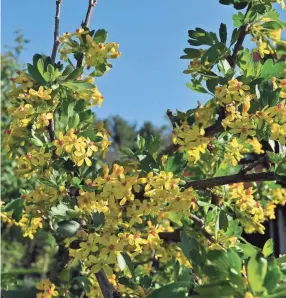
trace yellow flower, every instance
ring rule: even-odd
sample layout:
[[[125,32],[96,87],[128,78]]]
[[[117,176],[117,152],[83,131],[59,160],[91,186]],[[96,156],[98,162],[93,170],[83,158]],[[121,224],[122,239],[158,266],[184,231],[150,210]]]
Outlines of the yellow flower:
[[[278,123],[273,123],[271,126],[271,133],[270,138],[273,140],[280,140],[278,141],[282,144],[280,145],[285,145],[286,143],[286,123],[282,125],[276,124]]]
[[[23,237],[28,237],[31,239],[33,239],[35,234],[39,228],[42,228],[42,218],[40,217],[31,217],[26,214],[24,214],[20,221],[17,224],[21,229],[23,233]]]
[[[233,134],[240,134],[240,139],[244,141],[249,136],[255,136],[255,131],[254,129],[253,120],[246,115],[241,119],[238,119],[234,121],[227,124],[228,127],[230,127],[229,132]]]
[[[21,84],[24,91],[28,90],[27,89],[32,87],[33,86],[33,82],[31,78],[28,74],[23,71],[19,73],[18,77],[12,80],[16,83]]]
[[[58,292],[55,289],[55,285],[52,283],[51,283],[49,279],[47,279],[42,281],[38,284],[36,286],[37,289],[43,291],[42,293],[38,293],[36,297],[39,298],[51,298],[57,296],[58,296]]]
[[[257,154],[261,154],[264,153],[264,150],[262,150],[262,145],[258,140],[257,138],[252,138],[254,139],[249,139],[248,138],[247,143],[251,145],[252,147],[253,152]]]
[[[52,89],[46,89],[45,91],[43,86],[40,86],[38,90],[39,91],[33,90],[35,89],[30,89],[29,92],[29,94],[33,97],[37,99],[40,98],[40,99],[49,100],[51,99],[51,95],[50,95],[52,91]]]
[[[36,128],[38,129],[46,127],[49,125],[49,120],[53,119],[53,113],[44,113],[42,114],[37,117]]]
[[[53,140],[53,145],[55,145],[57,147],[56,152],[57,155],[59,156],[63,153],[65,145],[66,145],[64,137],[63,138],[63,133],[61,132],[59,132],[58,137],[59,138],[54,141]]]
[[[224,156],[224,158],[226,161],[227,162],[231,162],[233,166],[236,166],[238,163],[243,157],[242,153],[245,153],[249,151],[245,149],[244,148],[243,144],[239,143],[237,138],[233,138],[229,144],[227,144],[226,148],[226,152]]]

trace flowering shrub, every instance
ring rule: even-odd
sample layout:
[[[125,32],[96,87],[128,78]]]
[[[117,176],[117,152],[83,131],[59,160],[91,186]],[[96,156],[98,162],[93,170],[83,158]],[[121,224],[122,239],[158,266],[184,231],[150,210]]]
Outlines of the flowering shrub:
[[[167,113],[173,127],[173,145],[160,152],[157,139],[138,136],[138,150],[124,149],[122,160],[109,165],[101,163],[111,144],[110,135],[101,122],[95,126],[91,107],[101,105],[104,99],[93,79],[103,75],[113,66],[109,62],[120,57],[119,44],[107,41],[107,32],[102,29],[96,31],[89,28],[89,20],[96,1],[90,0],[85,21],[79,30],[58,36],[61,0],[56,0],[55,43],[51,57],[36,54],[30,64],[15,77],[10,91],[8,112],[13,120],[5,131],[3,145],[9,157],[17,162],[16,175],[27,180],[36,179],[36,187],[22,190],[21,196],[2,207],[2,220],[20,227],[24,236],[32,239],[39,229],[46,228],[52,231],[58,247],[55,267],[51,268],[48,278],[37,285],[38,297],[76,297],[72,288],[76,283],[87,297],[285,297],[285,257],[274,259],[272,240],[268,240],[262,249],[252,246],[241,237],[242,231],[264,233],[264,222],[275,218],[275,207],[286,203],[286,158],[284,146],[286,142],[285,65],[280,45],[286,44],[279,38],[285,25],[272,5],[283,1],[257,0],[242,1],[220,0],[222,4],[246,10],[233,16],[235,28],[229,38],[226,25],[222,23],[218,34],[198,28],[189,31],[189,44],[193,47],[185,49],[183,58],[191,61],[186,73],[191,75],[190,89],[210,95],[209,102],[184,112]],[[258,48],[251,50],[243,47],[243,42],[249,34]],[[253,53],[259,52],[259,61],[253,61]],[[75,267],[79,269],[76,277],[70,274]],[[57,50],[61,60],[56,62]]]

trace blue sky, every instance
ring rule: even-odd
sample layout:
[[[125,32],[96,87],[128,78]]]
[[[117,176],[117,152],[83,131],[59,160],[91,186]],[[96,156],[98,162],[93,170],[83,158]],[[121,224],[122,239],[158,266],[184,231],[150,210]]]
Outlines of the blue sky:
[[[233,9],[229,6],[221,6],[217,0],[143,0],[100,0],[94,11],[90,27],[98,29],[103,28],[108,31],[108,41],[114,41],[119,43],[122,54],[121,58],[113,62],[113,69],[103,77],[97,79],[98,86],[105,98],[102,108],[96,108],[95,111],[99,118],[117,114],[132,122],[142,123],[147,119],[157,125],[168,124],[164,113],[168,108],[172,110],[186,110],[195,106],[198,100],[204,101],[209,98],[196,93],[188,89],[185,84],[191,78],[181,72],[187,68],[188,61],[178,59],[183,53],[183,49],[188,46],[187,41],[188,37],[187,32],[195,27],[201,27],[207,30],[217,31],[221,22],[227,23],[231,35]],[[22,62],[29,62],[35,52],[51,55],[54,25],[55,0],[2,0],[2,45],[10,45],[15,37],[14,31],[21,27],[26,38],[30,41],[21,57]],[[81,22],[84,18],[88,0],[63,0],[61,17],[60,32],[73,31],[80,26]]]

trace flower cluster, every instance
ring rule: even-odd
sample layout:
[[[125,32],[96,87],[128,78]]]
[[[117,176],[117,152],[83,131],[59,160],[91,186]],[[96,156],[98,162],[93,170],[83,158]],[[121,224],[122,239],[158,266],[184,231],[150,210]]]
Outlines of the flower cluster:
[[[68,55],[72,53],[83,53],[85,57],[88,68],[97,66],[106,63],[107,59],[114,59],[119,58],[121,54],[118,50],[119,46],[117,43],[111,42],[110,43],[96,42],[96,35],[93,39],[89,31],[82,28],[72,33],[66,33],[60,38],[61,46],[59,51],[63,60],[66,61],[68,60]]]
[[[110,143],[108,140],[109,136],[106,131],[94,133],[95,137],[99,137],[101,140],[100,142],[96,142],[92,141],[87,137],[79,136],[76,134],[74,129],[70,129],[65,136],[62,132],[59,132],[58,137],[53,143],[56,148],[55,152],[58,156],[62,156],[65,152],[77,166],[81,166],[85,164],[90,167],[92,164],[91,158],[95,155],[96,152],[100,151],[103,153],[107,150]]]
[[[44,279],[46,280],[43,280],[38,284],[36,286],[37,289],[41,291],[41,293],[38,293],[36,297],[39,298],[51,298],[59,295],[59,294],[56,290],[56,288],[54,284],[48,279]]]
[[[243,105],[243,111],[246,113],[248,110],[250,105],[250,101],[256,97],[255,95],[249,92],[250,88],[249,86],[244,84],[236,79],[235,79],[228,81],[228,85],[218,86],[216,86],[215,91],[216,100],[218,104],[224,107],[228,106],[229,105],[237,106],[239,105]]]
[[[189,126],[188,122],[182,122],[181,126],[177,126],[173,131],[173,143],[179,145],[179,152],[187,152],[189,156],[190,161],[196,162],[200,159],[200,154],[205,152],[206,149],[209,142],[209,138],[205,137],[205,130],[197,125]]]
[[[258,19],[254,24],[253,23],[250,29],[252,36],[253,36],[252,41],[256,42],[257,47],[255,50],[262,58],[266,55],[271,54],[273,54],[275,50],[274,45],[275,47],[276,43],[283,44],[285,47],[285,41],[281,41],[281,33],[284,27],[283,27],[281,22],[277,23],[275,27],[269,26],[267,25],[274,21],[270,18],[260,18],[262,19]],[[282,7],[285,7],[285,4],[281,2]]]

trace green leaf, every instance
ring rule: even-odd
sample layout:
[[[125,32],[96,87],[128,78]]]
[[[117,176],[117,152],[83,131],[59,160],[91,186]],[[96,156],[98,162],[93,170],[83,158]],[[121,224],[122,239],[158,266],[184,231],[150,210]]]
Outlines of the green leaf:
[[[64,81],[66,82],[69,81],[73,81],[82,75],[84,68],[82,67],[78,68],[77,68],[70,73],[65,79]]]
[[[208,45],[212,45],[218,42],[218,40],[215,34],[211,32],[207,32],[204,30],[200,28],[195,28],[195,30],[189,30],[188,32],[190,38],[192,38],[188,40],[188,43],[193,46]]]
[[[81,183],[81,179],[80,179],[77,177],[73,177],[72,180],[72,185],[75,186],[79,186]]]
[[[283,24],[282,26],[279,22],[273,21],[268,21],[270,22],[263,23],[262,26],[263,28],[268,29],[274,30],[281,29],[283,28]]]
[[[75,92],[79,91],[79,92],[83,91],[87,91],[93,89],[95,85],[87,82],[72,82],[68,81],[70,82],[65,82],[61,84],[63,86],[70,89]]]
[[[175,260],[174,265],[174,281],[177,282],[180,270],[180,262],[177,260]]]
[[[210,250],[207,255],[207,258],[211,265],[215,266],[217,268],[218,272],[221,272],[221,277],[224,278],[228,278],[231,272],[237,274],[235,275],[240,275],[241,267],[241,260],[238,254],[232,249],[231,249],[226,252],[219,250]],[[204,274],[208,275],[208,269],[206,269]]]
[[[28,63],[27,66],[28,72],[35,81],[41,85],[45,85],[46,83],[46,82],[43,77],[36,68],[32,65]]]
[[[215,88],[218,84],[218,79],[210,79],[206,81],[206,85],[208,90],[213,94],[215,94]]]
[[[133,279],[125,277],[124,275],[123,277],[119,277],[118,280],[119,283],[126,286],[127,287],[131,289],[136,290],[138,288],[138,284]]]
[[[269,80],[261,83],[258,88],[260,93],[260,101],[259,101],[261,108],[267,106],[267,105],[271,107],[271,106],[275,106],[279,101],[280,91],[279,89],[273,90],[273,84],[271,80]]]
[[[12,217],[17,223],[22,217],[22,215],[25,204],[25,202],[22,198],[18,198],[18,199],[13,200],[6,205],[3,210],[4,211],[6,212],[13,211],[12,216]]]
[[[206,261],[206,253],[204,247],[193,237],[188,237],[188,236],[183,230],[180,235],[180,237],[181,241],[180,246],[184,254],[189,260],[192,265],[192,266],[197,265],[199,267],[204,265]]]
[[[241,27],[244,23],[244,14],[242,12],[238,12],[238,14],[235,14],[232,16],[233,22],[234,27],[238,27],[237,28]]]
[[[98,77],[100,77],[104,75],[109,69],[106,64],[102,63],[103,64],[96,65],[96,69],[91,75]]]
[[[71,73],[73,70],[74,69],[72,65],[68,64],[62,74],[64,76],[70,75],[68,74]]]
[[[41,57],[37,62],[37,68],[39,72],[42,76],[44,76],[45,70],[45,66],[44,61]]]
[[[235,295],[236,289],[231,285],[230,281],[224,280],[220,281],[218,281],[211,284],[206,284],[195,288],[196,292],[199,293],[199,297],[202,298],[207,298],[214,297],[225,298],[236,297]]]
[[[186,82],[186,86],[190,89],[196,92],[201,93],[208,93],[208,92],[205,88],[201,87],[203,86],[198,84],[196,85],[192,84],[188,82],[187,84]]]
[[[77,232],[80,227],[80,225],[78,222],[74,221],[70,220],[72,221],[65,220],[58,223],[58,227],[59,226],[56,231],[58,235],[64,238],[72,237]]]
[[[76,128],[80,122],[80,118],[79,114],[74,114],[73,117],[69,118],[68,125],[69,129],[72,128]]]
[[[246,258],[251,257],[255,257],[257,254],[259,250],[254,246],[249,243],[243,244],[245,243],[240,243],[239,246],[243,251],[244,255]]]
[[[77,282],[81,287],[84,291],[89,292],[92,285],[90,281],[87,277],[81,276],[77,276],[79,277],[74,277],[72,280],[72,282]]]
[[[220,42],[219,42],[209,48],[204,54],[201,59],[202,62],[205,63],[207,62],[212,64],[223,58],[224,58],[227,53],[227,49],[224,43]]]
[[[86,130],[80,133],[79,132],[79,136],[84,136],[82,137],[89,138],[91,141],[96,142],[100,142],[104,139],[100,136],[97,136],[96,134],[97,132],[93,129],[89,130]]]
[[[153,290],[146,298],[175,298],[173,297],[180,298],[184,298],[187,292],[187,288],[186,283],[182,282],[176,282],[162,287],[158,289]]]
[[[184,51],[186,55],[181,56],[180,58],[183,59],[188,59],[199,58],[201,57],[201,53],[200,50],[192,48],[187,48],[185,49],[184,50]]]
[[[271,79],[272,77],[281,78],[284,76],[284,72],[286,68],[286,66],[285,62],[282,62],[282,61],[275,64],[274,63],[272,59],[268,59],[262,66],[261,73],[261,77],[265,79]]]
[[[31,138],[29,139],[31,143],[32,144],[35,146],[40,147],[44,146],[43,145],[43,143],[40,139],[36,138]]]
[[[266,289],[267,287],[268,293],[272,293],[279,285],[283,274],[282,273],[275,259],[273,258],[272,258],[268,260],[268,264],[267,273],[264,282],[264,286]]]
[[[219,215],[219,229],[221,229],[225,231],[227,230],[228,226],[228,218],[226,212],[224,210],[220,210]]]
[[[219,30],[219,34],[221,42],[226,43],[227,39],[227,28],[226,24],[222,23],[221,22]]]
[[[146,275],[142,276],[140,278],[140,285],[144,287],[143,288],[147,290],[148,289],[151,287],[152,282],[152,278]]]
[[[273,293],[270,294],[272,295],[268,295],[267,298],[285,298],[286,286],[286,284],[281,284],[283,285],[278,286]]]
[[[92,217],[93,219],[93,226],[94,226],[96,230],[98,230],[104,225],[105,221],[105,216],[103,212],[100,213],[96,211],[97,212],[94,212]]]
[[[263,256],[266,258],[268,257],[273,253],[274,249],[274,243],[272,239],[268,239],[264,245],[262,251]]]
[[[100,43],[104,43],[106,41],[107,37],[107,31],[103,29],[100,29],[96,31],[93,38],[94,42],[98,44]]]
[[[137,137],[137,143],[138,149],[143,150],[145,146],[146,141],[144,140],[146,139],[138,134]]]
[[[259,255],[258,253],[257,255],[250,258],[247,265],[247,274],[248,280],[250,287],[255,294],[263,293],[265,289],[264,288],[263,286],[265,277],[267,272],[267,260]]]
[[[123,252],[122,252],[118,260],[120,260],[120,268],[123,268],[123,270],[121,269],[122,271],[127,267],[129,270],[131,274],[134,281],[136,280],[135,270],[134,265],[131,259],[127,253]],[[125,261],[125,265],[124,263]]]
[[[178,174],[184,171],[187,165],[187,161],[185,159],[184,161],[183,154],[181,153],[176,153],[175,155],[171,156],[168,157],[166,164],[165,171],[167,172],[171,172],[175,174]]]
[[[122,152],[123,153],[129,157],[135,157],[135,153],[129,148],[126,147],[121,150]]]

